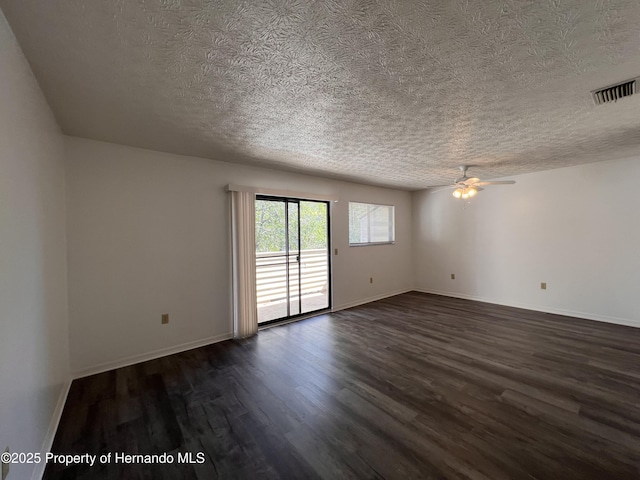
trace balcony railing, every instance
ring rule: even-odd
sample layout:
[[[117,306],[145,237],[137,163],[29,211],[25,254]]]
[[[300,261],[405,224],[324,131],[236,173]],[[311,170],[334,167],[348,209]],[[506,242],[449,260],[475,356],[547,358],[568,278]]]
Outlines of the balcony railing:
[[[298,284],[300,289],[303,305],[302,312],[295,310],[292,314],[328,307],[328,253],[326,249],[300,250],[299,255],[300,266],[297,261],[298,251],[290,251],[288,258],[286,252],[265,252],[256,254],[256,279],[257,301],[259,314],[261,318],[261,310],[265,312],[277,304],[285,304],[284,315],[267,314],[268,317],[279,318],[286,315],[286,303],[288,294],[291,302],[298,302]],[[289,271],[289,290],[287,290],[287,267]],[[318,296],[317,301],[309,300]],[[263,317],[260,321],[265,321]]]

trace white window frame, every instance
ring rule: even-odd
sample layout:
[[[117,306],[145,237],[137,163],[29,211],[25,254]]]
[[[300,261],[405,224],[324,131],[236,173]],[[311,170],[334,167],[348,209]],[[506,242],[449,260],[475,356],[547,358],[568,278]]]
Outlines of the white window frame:
[[[384,245],[395,244],[395,205],[378,204],[374,204],[366,202],[349,202],[349,218],[348,225],[349,247],[355,247],[377,245]],[[391,218],[388,227],[389,231],[388,234],[389,240],[372,242],[374,241],[356,242],[351,242],[351,205],[353,204],[366,205],[368,208],[366,217],[361,218],[367,220],[367,238],[371,239],[371,215],[376,208],[379,207],[389,208]]]

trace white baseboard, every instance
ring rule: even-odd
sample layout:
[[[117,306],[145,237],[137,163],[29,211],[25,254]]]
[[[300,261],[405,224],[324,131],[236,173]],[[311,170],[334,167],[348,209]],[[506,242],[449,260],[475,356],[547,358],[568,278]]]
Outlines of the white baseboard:
[[[53,413],[42,445],[41,452],[43,456],[51,451],[57,429],[60,422],[68,394],[73,380],[69,379],[64,383]],[[46,462],[43,461],[35,465],[35,468],[32,475],[32,480],[41,480],[44,474],[46,466]]]
[[[197,348],[233,338],[233,333],[228,333],[178,345],[142,354],[129,357],[84,368],[73,372],[73,378],[76,379],[139,363],[169,355]],[[389,292],[331,308],[332,313],[333,312],[379,300],[411,291],[412,289],[397,290],[399,291]],[[315,316],[319,314],[312,314],[309,316]]]
[[[513,302],[498,301],[491,299],[478,296],[455,292],[440,291],[436,290],[416,288],[414,290],[419,292],[451,297],[477,301],[506,306],[566,316],[615,324],[640,328],[640,321],[638,320],[616,317],[562,309],[551,307]]]
[[[390,292],[363,299],[333,307],[331,311],[334,312],[361,305],[379,300],[390,297],[413,291],[415,289],[404,289],[399,291]]]
[[[73,378],[76,379],[135,364],[186,351],[226,340],[233,338],[232,332],[210,337],[165,348],[142,354],[136,355],[113,361],[100,364],[73,372]]]

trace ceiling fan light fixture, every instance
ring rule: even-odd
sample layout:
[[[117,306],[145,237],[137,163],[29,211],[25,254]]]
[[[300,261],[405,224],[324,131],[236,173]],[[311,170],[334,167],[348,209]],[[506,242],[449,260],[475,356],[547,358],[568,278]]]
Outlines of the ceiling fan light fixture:
[[[438,185],[433,187],[452,188],[456,189],[452,192],[453,198],[467,200],[473,198],[488,185],[502,185],[515,184],[516,182],[512,180],[481,181],[480,178],[474,177],[467,177],[467,172],[468,166],[459,166],[463,176],[455,180],[454,184],[450,185]]]
[[[461,187],[457,189],[453,192],[453,196],[456,198],[468,199],[476,195],[477,193],[477,189],[473,187]]]

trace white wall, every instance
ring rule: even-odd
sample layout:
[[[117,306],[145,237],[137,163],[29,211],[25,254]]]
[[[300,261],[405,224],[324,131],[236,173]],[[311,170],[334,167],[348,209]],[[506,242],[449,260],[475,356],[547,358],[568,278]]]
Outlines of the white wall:
[[[37,452],[47,448],[53,434],[51,422],[56,420],[56,407],[67,392],[69,373],[67,309],[63,137],[19,47],[4,17],[0,11],[0,450],[8,446],[15,452]],[[33,466],[13,464],[8,478],[27,479],[34,473]]]
[[[224,188],[228,183],[339,196],[339,202],[332,204],[332,227],[333,247],[340,250],[333,263],[334,306],[340,307],[411,289],[411,193],[171,154],[67,137],[67,199],[69,258],[69,305],[72,370],[79,374],[111,366],[185,344],[228,338],[231,333],[229,253],[229,203]],[[396,205],[396,245],[349,247],[347,232],[349,200]],[[170,313],[170,324],[160,325],[161,313]]]
[[[517,181],[516,185],[488,187],[465,207],[447,191],[414,193],[414,211],[415,285],[420,290],[569,315],[640,326],[640,304],[637,299],[640,282],[640,226],[637,197],[640,174],[640,158],[572,167],[511,177]],[[540,282],[547,282],[547,291],[540,289]],[[456,279],[450,280],[450,273],[455,273]]]

